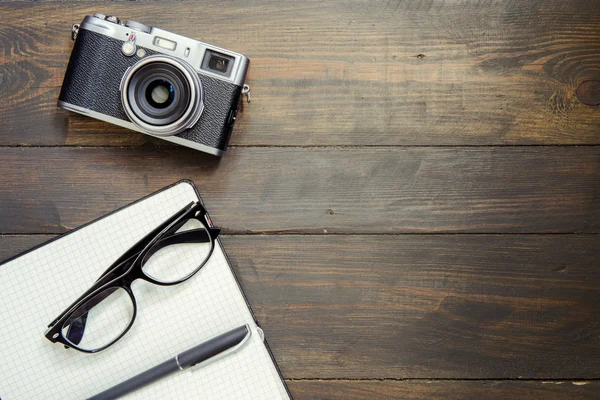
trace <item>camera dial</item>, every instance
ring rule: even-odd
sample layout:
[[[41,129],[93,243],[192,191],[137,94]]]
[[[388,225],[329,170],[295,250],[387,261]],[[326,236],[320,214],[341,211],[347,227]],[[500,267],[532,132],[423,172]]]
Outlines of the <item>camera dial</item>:
[[[129,20],[126,20],[124,25],[134,30],[140,31],[146,33],[150,33],[151,29],[152,28],[148,26],[138,22]]]

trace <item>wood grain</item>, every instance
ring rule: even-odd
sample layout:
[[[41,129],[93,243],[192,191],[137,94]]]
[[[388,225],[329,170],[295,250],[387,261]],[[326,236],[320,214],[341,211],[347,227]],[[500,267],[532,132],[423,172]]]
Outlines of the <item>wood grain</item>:
[[[588,144],[600,144],[600,108],[580,103],[575,93],[581,82],[600,79],[600,5],[594,0],[441,1],[363,1],[243,2],[157,2],[115,3],[82,2],[12,2],[0,4],[3,21],[0,34],[0,145],[49,145],[122,146],[158,145],[158,140],[57,109],[55,103],[72,45],[69,34],[71,24],[96,11],[116,14],[247,54],[252,60],[248,81],[252,88],[253,101],[238,120],[231,143],[238,146],[393,145]]]
[[[600,370],[600,271],[600,235],[409,235],[387,236],[223,236],[223,243],[250,303],[266,333],[285,378],[302,379],[312,378],[391,379],[421,378],[482,379],[596,379]],[[4,258],[25,247],[44,241],[48,236],[0,236],[0,257]]]
[[[374,233],[489,232],[493,233],[572,232],[600,233],[600,147],[539,147],[487,148],[363,148],[359,150],[333,148],[303,149],[234,148],[221,160],[184,148],[137,149],[130,148],[0,148],[0,233],[59,233],[80,225],[183,178],[188,178],[196,183],[214,220],[228,233]]]
[[[388,381],[381,382],[376,381],[289,381],[288,385],[293,394],[295,399],[328,400],[371,400],[376,398],[414,400],[495,400],[518,399],[570,400],[583,400],[596,399],[600,390],[600,384],[596,382],[535,382],[501,381]]]
[[[223,229],[222,241],[295,399],[542,399],[557,400],[598,398],[600,373],[600,150],[600,2],[593,0],[441,0],[260,2],[189,0],[124,3],[89,1],[0,2],[0,261],[21,252],[185,177],[195,181],[213,218]],[[73,43],[69,38],[70,25],[95,12],[118,15],[246,54],[252,59],[248,80],[252,88],[252,103],[243,107],[226,155],[222,160],[56,108],[56,100]]]

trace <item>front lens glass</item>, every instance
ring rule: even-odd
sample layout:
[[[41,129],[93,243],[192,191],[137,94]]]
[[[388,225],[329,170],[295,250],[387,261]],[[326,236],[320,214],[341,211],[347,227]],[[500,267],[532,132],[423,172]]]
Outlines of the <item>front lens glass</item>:
[[[171,105],[175,97],[175,90],[172,84],[165,80],[153,80],[147,87],[145,92],[146,96],[146,99],[151,106],[159,109],[163,109]]]
[[[185,115],[189,108],[195,83],[189,81],[182,69],[176,65],[161,61],[145,64],[133,73],[125,90],[127,94],[127,101],[133,112],[142,122],[152,126],[163,126],[177,122]]]
[[[92,351],[100,349],[110,344],[120,337],[131,324],[134,313],[133,301],[125,289],[118,287],[112,287],[104,290],[87,301],[72,314],[63,325],[61,332],[63,337],[73,346],[85,350]]]
[[[143,272],[150,277],[164,283],[171,283],[179,281],[188,277],[198,271],[210,257],[212,248],[212,240],[208,231],[197,219],[190,219],[183,222],[181,228],[174,233],[164,237],[156,243],[148,252],[149,256],[144,259],[142,267]]]

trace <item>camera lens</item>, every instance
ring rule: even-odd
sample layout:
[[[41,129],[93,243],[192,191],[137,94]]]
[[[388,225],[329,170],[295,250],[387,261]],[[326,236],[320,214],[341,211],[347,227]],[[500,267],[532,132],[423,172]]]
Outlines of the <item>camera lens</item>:
[[[227,69],[229,62],[230,61],[226,59],[219,56],[214,55],[210,58],[209,63],[209,68],[218,71],[222,73],[226,73]]]
[[[151,82],[148,86],[145,91],[146,99],[151,106],[155,108],[162,109],[167,107],[172,104],[175,97],[175,93],[173,85],[165,80],[156,80]]]
[[[166,63],[158,62],[148,64],[142,67],[132,76],[128,90],[128,98],[134,113],[142,120],[149,124],[156,125],[167,125],[179,119],[185,112],[189,104],[191,88],[184,74],[177,67]]]
[[[158,55],[144,58],[129,69],[123,77],[121,88],[121,94],[123,106],[129,119],[145,131],[159,135],[171,135],[176,134],[196,123],[203,109],[202,87],[197,74],[191,67],[172,57]]]

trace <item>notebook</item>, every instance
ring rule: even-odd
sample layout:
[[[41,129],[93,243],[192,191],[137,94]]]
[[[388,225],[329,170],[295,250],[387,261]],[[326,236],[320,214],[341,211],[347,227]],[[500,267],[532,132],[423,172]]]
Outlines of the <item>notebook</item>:
[[[1,400],[24,399],[83,399],[103,391],[213,337],[248,323],[253,333],[248,342],[237,352],[201,368],[176,373],[129,395],[126,399],[189,399],[287,399],[291,397],[219,241],[209,261],[194,277],[178,286],[162,287],[138,280],[131,285],[138,304],[138,315],[129,332],[119,341],[107,349],[95,354],[87,354],[52,343],[43,336],[49,323],[93,284],[100,274],[134,244],[161,223],[191,202],[200,200],[195,186],[190,181],[181,181],[160,191],[0,264],[0,396]]]

